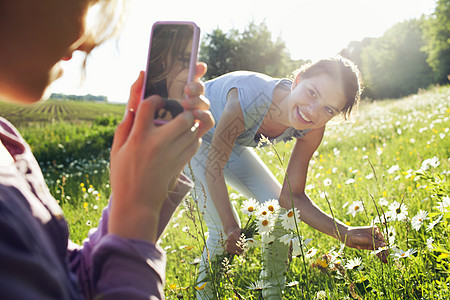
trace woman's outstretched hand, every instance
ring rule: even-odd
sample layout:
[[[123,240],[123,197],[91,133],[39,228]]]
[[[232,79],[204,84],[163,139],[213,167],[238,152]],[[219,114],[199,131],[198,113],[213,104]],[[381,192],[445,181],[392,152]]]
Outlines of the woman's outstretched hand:
[[[379,228],[375,226],[365,226],[361,227],[349,227],[346,233],[346,237],[341,235],[341,239],[345,241],[346,246],[359,249],[372,250],[376,250],[386,246],[384,238]],[[387,262],[387,249],[377,254],[380,259],[385,263]]]
[[[154,112],[164,105],[162,98],[155,95],[141,101],[144,73],[142,72],[131,88],[130,97],[123,121],[117,126],[111,152],[111,170],[110,179],[114,199],[112,203],[110,217],[108,226],[109,232],[127,238],[143,239],[155,242],[161,206],[167,196],[169,185],[195,153],[200,145],[201,141],[201,136],[213,126],[214,122],[209,110],[209,102],[202,96],[204,89],[203,85],[197,81],[187,85],[185,90],[188,97],[185,102],[188,109],[169,122],[161,126],[156,126],[153,121]],[[198,64],[196,79],[200,78],[206,70],[206,65]]]

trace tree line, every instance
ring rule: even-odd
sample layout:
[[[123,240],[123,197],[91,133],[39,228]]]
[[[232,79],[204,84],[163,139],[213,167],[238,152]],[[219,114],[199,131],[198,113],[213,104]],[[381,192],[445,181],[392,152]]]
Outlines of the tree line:
[[[420,89],[436,84],[448,84],[450,74],[450,0],[437,0],[435,11],[432,14],[398,23],[389,29],[380,38],[366,38],[361,41],[352,41],[337,54],[352,60],[360,68],[365,84],[363,98],[377,99],[402,97],[416,92]],[[205,78],[210,79],[235,70],[248,70],[265,73],[275,77],[286,77],[309,60],[293,60],[290,56],[284,41],[279,38],[273,40],[272,35],[265,22],[258,24],[252,22],[241,32],[235,29],[225,32],[218,28],[207,34],[202,40],[200,50],[200,60],[208,64],[208,71]]]

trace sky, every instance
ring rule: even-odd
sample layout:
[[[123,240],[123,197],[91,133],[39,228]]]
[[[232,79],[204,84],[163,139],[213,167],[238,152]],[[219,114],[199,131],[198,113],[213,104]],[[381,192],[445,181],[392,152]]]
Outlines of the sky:
[[[145,70],[151,25],[157,21],[193,21],[201,28],[202,36],[218,28],[226,32],[232,29],[244,30],[251,21],[257,24],[265,22],[274,39],[281,37],[293,59],[309,59],[314,60],[335,55],[351,41],[360,41],[366,37],[379,37],[396,23],[433,13],[437,0],[286,0],[282,1],[254,0],[230,0],[224,1],[198,0],[168,0],[164,1],[140,0],[130,0],[131,5],[126,24],[122,31],[118,40],[106,42],[91,53],[86,70],[86,77],[82,80],[80,69],[82,64],[83,54],[75,53],[71,61],[63,62],[64,76],[51,85],[51,92],[80,95],[90,94],[107,96],[110,102],[127,102],[129,89],[138,76],[140,70]]]

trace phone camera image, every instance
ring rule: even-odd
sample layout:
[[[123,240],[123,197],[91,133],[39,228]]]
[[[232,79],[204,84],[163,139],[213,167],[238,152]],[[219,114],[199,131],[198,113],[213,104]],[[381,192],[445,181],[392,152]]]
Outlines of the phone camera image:
[[[197,54],[198,42],[198,35],[195,24],[187,24],[160,22],[156,22],[152,29],[144,94],[144,98],[155,94],[161,96],[165,102],[165,106],[155,113],[155,119],[163,122],[171,120],[184,110],[181,104],[185,97],[184,89],[185,85],[193,79]]]

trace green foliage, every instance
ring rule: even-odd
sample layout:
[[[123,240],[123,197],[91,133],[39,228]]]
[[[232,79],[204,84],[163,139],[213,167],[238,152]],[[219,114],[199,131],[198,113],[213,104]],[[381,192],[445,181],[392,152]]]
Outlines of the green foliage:
[[[115,128],[122,116],[126,105],[62,100],[47,100],[32,106],[22,106],[0,103],[0,110],[5,118],[15,125],[29,144],[35,156],[39,162],[51,161],[55,164],[59,164],[68,160],[74,160],[88,156],[96,156],[109,149],[112,143]]]
[[[426,54],[420,50],[423,46],[422,33],[419,20],[410,20],[397,24],[386,32],[384,36],[373,41],[363,49],[361,54],[362,64],[362,72],[367,85],[375,97],[380,98],[395,98],[408,95],[417,92],[418,89],[427,87],[432,81],[432,75],[431,70],[426,61]]]
[[[450,75],[450,0],[438,0],[435,12],[425,21],[423,26],[424,30],[424,37],[427,44],[423,47],[428,55],[427,61],[433,70],[434,72],[436,82],[441,84],[449,82],[448,75]]]
[[[208,71],[205,77],[207,79],[211,79],[232,71],[241,70],[246,70],[264,73],[276,77],[284,77],[291,74],[294,70],[300,67],[306,61],[300,60],[296,61],[291,59],[284,42],[280,39],[273,41],[272,36],[267,26],[264,22],[258,25],[252,22],[241,32],[234,29],[227,33],[218,28],[206,36],[202,41],[200,53],[200,60],[208,64]]]

